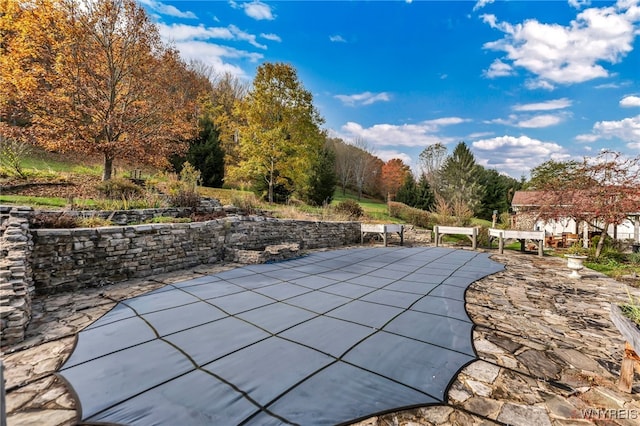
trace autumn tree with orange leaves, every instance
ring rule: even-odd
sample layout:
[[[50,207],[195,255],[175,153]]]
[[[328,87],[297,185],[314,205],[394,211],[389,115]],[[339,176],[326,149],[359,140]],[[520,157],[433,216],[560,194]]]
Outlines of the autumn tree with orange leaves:
[[[395,158],[385,162],[381,169],[382,177],[383,192],[389,196],[394,196],[403,184],[408,173],[410,173],[410,169],[401,159]]]
[[[628,157],[614,151],[604,151],[596,157],[586,158],[581,162],[572,161],[561,163],[550,161],[532,170],[532,180],[535,184],[530,188],[538,191],[540,209],[538,217],[544,220],[572,217],[577,221],[584,221],[602,231],[595,254],[596,258],[600,256],[609,226],[620,224],[626,220],[629,214],[640,212],[640,156]]]
[[[186,147],[185,140],[197,134],[198,96],[210,87],[208,81],[186,67],[175,50],[169,49],[162,43],[157,29],[140,6],[133,0],[78,1],[74,0],[36,0],[29,2],[14,0],[0,0],[0,84],[3,96],[0,131],[4,137],[31,135],[38,143],[50,150],[71,151],[102,155],[104,160],[103,181],[111,178],[114,159],[123,159],[134,162],[166,165],[168,154],[182,151]]]

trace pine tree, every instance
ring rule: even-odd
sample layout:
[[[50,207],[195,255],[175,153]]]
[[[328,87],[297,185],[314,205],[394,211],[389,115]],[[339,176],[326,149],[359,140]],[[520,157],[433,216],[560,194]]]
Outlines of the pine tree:
[[[450,157],[448,157],[444,164],[441,172],[442,186],[442,192],[445,199],[450,205],[464,203],[467,207],[475,212],[480,205],[484,191],[484,189],[480,184],[475,158],[467,146],[464,142],[460,142],[456,147]]]
[[[335,153],[326,146],[320,152],[317,159],[314,163],[308,174],[308,184],[303,196],[304,200],[309,204],[319,206],[330,203],[337,186],[337,177],[335,171]]]

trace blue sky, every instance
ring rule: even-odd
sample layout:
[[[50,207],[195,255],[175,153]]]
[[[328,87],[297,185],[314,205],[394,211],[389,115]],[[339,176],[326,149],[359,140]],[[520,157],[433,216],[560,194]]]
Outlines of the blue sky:
[[[360,138],[380,159],[400,158],[417,170],[418,156],[427,146],[441,141],[451,150],[460,141],[466,141],[481,165],[518,178],[545,161],[576,159],[597,155],[601,149],[611,149],[631,155],[640,154],[640,0],[599,1],[579,0],[515,1],[249,1],[177,1],[139,0],[159,26],[162,38],[176,46],[185,60],[198,59],[220,73],[229,72],[250,84],[257,68],[262,62],[286,62],[294,66],[304,87],[314,95],[314,102],[324,119],[329,134],[350,142]]]

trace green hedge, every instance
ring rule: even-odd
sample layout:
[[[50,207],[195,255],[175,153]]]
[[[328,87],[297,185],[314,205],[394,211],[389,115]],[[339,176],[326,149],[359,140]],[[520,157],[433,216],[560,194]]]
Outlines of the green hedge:
[[[411,207],[399,202],[389,202],[389,215],[392,217],[398,218],[412,225],[423,228],[432,228],[434,224],[432,215],[427,211]]]

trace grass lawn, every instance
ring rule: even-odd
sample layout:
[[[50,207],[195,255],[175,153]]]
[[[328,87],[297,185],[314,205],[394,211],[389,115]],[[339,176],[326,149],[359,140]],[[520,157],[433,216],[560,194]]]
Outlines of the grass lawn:
[[[53,207],[65,207],[68,203],[66,199],[53,197],[37,197],[14,195],[0,195],[0,204],[7,204],[28,206]]]
[[[331,204],[334,205],[346,200],[353,200],[358,202],[369,219],[376,221],[388,223],[402,223],[399,219],[389,216],[386,202],[373,198],[364,196],[359,200],[356,194],[348,190],[344,196],[341,189],[337,189],[335,193]]]

